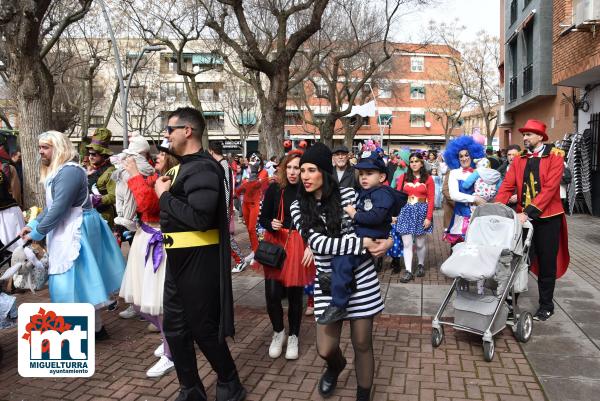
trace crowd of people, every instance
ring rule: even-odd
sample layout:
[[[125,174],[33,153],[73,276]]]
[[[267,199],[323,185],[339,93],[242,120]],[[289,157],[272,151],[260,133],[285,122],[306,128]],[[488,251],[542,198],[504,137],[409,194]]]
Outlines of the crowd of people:
[[[88,302],[96,307],[96,341],[110,338],[99,313],[105,307],[115,308],[117,294],[130,306],[119,313],[125,319],[141,316],[162,336],[153,353],[159,360],[147,370],[148,377],[160,377],[175,369],[181,389],[177,400],[206,400],[206,392],[197,371],[195,343],[217,374],[217,401],[244,400],[246,393],[225,339],[235,334],[231,275],[250,267],[264,275],[266,309],[273,331],[267,353],[273,359],[284,354],[287,361],[300,358],[299,340],[302,317],[314,314],[316,325],[316,349],[326,366],[317,388],[323,398],[332,395],[346,363],[340,344],[343,322],[349,320],[357,385],[357,400],[370,400],[374,374],[373,320],[384,308],[378,275],[386,255],[391,257],[390,270],[405,283],[427,274],[427,243],[434,230],[434,209],[443,208],[443,237],[451,246],[464,241],[473,207],[489,202],[501,202],[515,208],[520,220],[534,222],[534,266],[539,275],[540,306],[535,319],[547,320],[553,313],[554,282],[568,266],[565,219],[559,192],[564,166],[564,152],[547,142],[544,124],[531,119],[523,129],[525,150],[516,145],[496,154],[468,135],[451,140],[444,151],[405,149],[386,152],[376,143],[369,141],[355,154],[343,145],[332,149],[319,142],[294,149],[286,142],[286,154],[266,160],[260,155],[226,157],[221,143],[212,142],[207,150],[201,146],[205,123],[199,110],[183,107],[171,113],[155,158],[147,139],[133,135],[129,147],[115,156],[110,147],[111,131],[98,128],[81,159],[67,136],[53,130],[39,136],[41,179],[46,191],[46,208],[25,226],[19,205],[17,169],[8,161],[5,168],[3,147],[0,194],[1,242],[6,243],[19,233],[24,241],[45,241],[50,258],[49,287],[51,302]],[[245,256],[234,237],[236,223],[246,225],[251,251]],[[283,249],[285,259],[273,262],[263,256],[267,247]],[[119,245],[128,241],[129,249],[125,259]],[[283,298],[287,298],[287,332],[284,317]]]

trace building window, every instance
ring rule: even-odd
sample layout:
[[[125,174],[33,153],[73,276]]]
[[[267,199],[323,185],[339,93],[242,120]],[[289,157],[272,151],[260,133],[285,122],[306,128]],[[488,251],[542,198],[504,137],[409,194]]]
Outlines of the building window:
[[[129,93],[132,98],[141,99],[145,98],[146,94],[146,89],[145,85],[140,85],[134,86],[132,85],[129,89]]]
[[[210,131],[222,131],[224,127],[224,122],[221,116],[215,115],[204,115],[205,123],[206,121],[207,129]]]
[[[420,56],[413,56],[415,57],[411,57],[411,72],[423,72],[424,70],[424,57]]]
[[[211,88],[204,88],[198,90],[199,94],[199,99],[204,102],[211,102],[215,101],[215,93],[213,89]]]
[[[143,115],[133,115],[132,114],[130,123],[134,130],[138,129],[143,130],[145,127],[145,116]]]
[[[324,83],[321,83],[316,85],[315,90],[315,97],[322,98],[328,98],[329,96],[329,89],[328,85]]]
[[[515,23],[517,19],[518,5],[518,1],[516,0],[512,0],[510,6],[510,17],[511,25]]]
[[[532,90],[533,82],[533,29],[533,20],[525,30],[524,28],[524,35],[526,54],[526,65],[523,70],[523,94],[528,93]]]
[[[95,115],[91,115],[89,121],[89,127],[91,128],[95,128],[102,127],[104,123],[104,116]]]
[[[362,125],[360,126],[370,126],[370,119],[368,116],[362,117],[358,115],[353,115],[355,116],[350,117],[350,125],[353,126],[357,125],[359,121],[359,119],[362,119]]]
[[[160,85],[160,100],[169,102],[182,101],[187,101],[187,95],[184,82],[161,82]]]
[[[299,126],[302,125],[302,119],[300,115],[300,111],[286,111],[285,120],[285,125],[295,126]]]
[[[93,85],[92,94],[93,92],[93,98],[96,99],[104,98],[105,89],[103,86],[97,85]]]
[[[511,62],[509,86],[509,101],[511,102],[517,99],[517,85],[518,67],[517,44],[517,39],[511,41],[509,45],[510,58]]]
[[[379,90],[378,97],[382,99],[388,99],[392,97],[392,84],[388,82],[384,82],[386,83],[381,83],[379,86]]]
[[[410,117],[410,126],[413,127],[424,127],[425,125],[425,115],[426,114],[422,113],[411,112]]]
[[[381,126],[387,126],[391,125],[392,121],[392,114],[379,114],[378,117],[378,125]]]
[[[410,89],[410,98],[413,99],[425,99],[425,88],[423,85],[417,84],[411,84]]]

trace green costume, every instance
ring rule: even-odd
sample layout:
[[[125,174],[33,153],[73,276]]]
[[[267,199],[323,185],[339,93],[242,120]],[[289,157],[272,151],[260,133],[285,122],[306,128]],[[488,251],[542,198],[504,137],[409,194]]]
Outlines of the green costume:
[[[88,176],[88,188],[93,195],[92,189],[95,185],[100,195],[93,203],[97,210],[112,228],[114,224],[114,220],[116,213],[115,208],[116,194],[115,196],[116,186],[116,182],[111,179],[111,175],[116,170],[107,158],[104,164],[97,168],[92,174]],[[107,157],[114,153],[108,148],[112,134],[110,130],[103,128],[98,128],[93,136],[91,143],[85,147],[95,151]]]

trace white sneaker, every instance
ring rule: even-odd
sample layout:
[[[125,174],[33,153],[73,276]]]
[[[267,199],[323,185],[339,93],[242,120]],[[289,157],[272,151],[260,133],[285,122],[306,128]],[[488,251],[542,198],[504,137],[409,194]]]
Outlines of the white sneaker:
[[[128,308],[123,311],[119,312],[119,316],[124,319],[130,319],[135,317],[136,315],[137,317],[137,313],[134,308],[132,304]]]
[[[244,258],[244,262],[249,263],[247,264],[251,264],[253,262],[254,256],[254,252],[252,252]]]
[[[272,358],[278,358],[281,354],[283,349],[283,345],[285,341],[285,330],[280,331],[282,332],[274,332],[272,339],[272,341],[269,348],[269,356]]]
[[[299,354],[298,343],[298,337],[295,335],[291,335],[288,337],[285,358],[289,360],[294,360],[298,359]]]
[[[159,358],[165,355],[164,349],[164,345],[161,341],[161,344],[156,348],[154,352],[154,356],[158,357]]]
[[[163,355],[156,364],[151,367],[145,374],[149,377],[160,377],[164,375],[170,371],[174,369],[174,363],[165,356]]]
[[[231,271],[233,272],[231,273],[239,273],[245,270],[245,269],[248,265],[248,263],[244,260],[234,266]]]

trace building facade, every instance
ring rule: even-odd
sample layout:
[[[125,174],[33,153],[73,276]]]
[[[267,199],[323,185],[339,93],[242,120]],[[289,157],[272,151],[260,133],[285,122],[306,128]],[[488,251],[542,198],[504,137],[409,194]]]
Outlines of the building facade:
[[[371,114],[362,118],[362,123],[355,136],[354,144],[369,139],[381,140],[384,147],[397,148],[401,146],[416,147],[439,147],[445,142],[444,115],[442,108],[449,108],[448,79],[451,67],[448,59],[460,56],[455,50],[447,46],[431,44],[427,45],[397,43],[392,45],[394,51],[391,59],[382,65],[383,72],[379,73],[377,78],[366,84],[363,90],[370,92],[365,98],[374,103]],[[311,118],[323,116],[329,112],[330,107],[322,87],[315,90],[309,88],[306,92],[309,107],[304,107],[293,100],[293,93],[288,102],[288,115],[286,119],[286,134],[293,140],[319,140],[319,130],[315,125],[305,122]],[[341,120],[335,126],[334,142],[342,142],[344,138]],[[360,116],[351,117],[353,123]],[[459,129],[454,129],[451,133],[457,133]]]
[[[570,100],[573,95],[573,89],[554,85],[552,78],[553,60],[552,48],[553,44],[553,5],[551,1],[537,0],[501,0],[501,43],[505,50],[501,52],[500,75],[504,85],[504,106],[499,116],[500,143],[502,147],[512,143],[521,143],[522,139],[518,128],[523,126],[528,119],[535,118],[545,122],[550,141],[560,140],[568,133],[572,133],[574,129],[573,121],[574,117]]]
[[[554,61],[552,71],[552,80],[554,84],[569,87],[579,92],[577,99],[576,132],[581,133],[588,129],[592,136],[591,165],[592,203],[594,215],[600,215],[600,0],[553,0],[554,11],[552,36],[553,40],[552,54]]]

